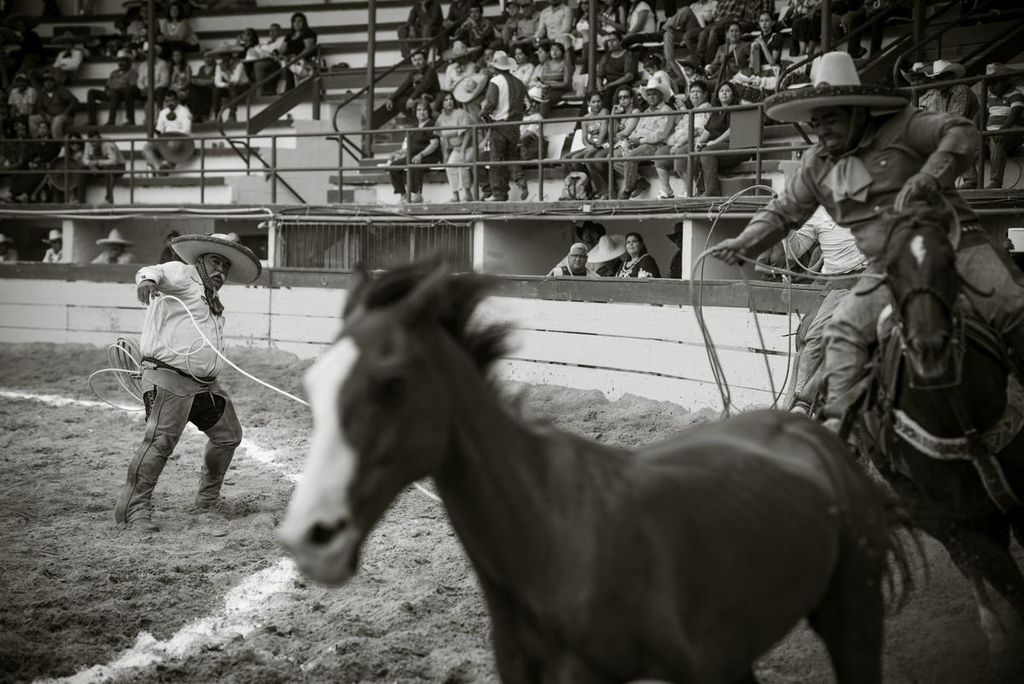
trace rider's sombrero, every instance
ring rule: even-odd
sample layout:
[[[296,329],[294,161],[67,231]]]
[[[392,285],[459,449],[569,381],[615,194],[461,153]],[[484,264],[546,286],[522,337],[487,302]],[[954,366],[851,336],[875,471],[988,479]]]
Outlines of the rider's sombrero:
[[[770,118],[782,122],[799,122],[811,119],[811,111],[818,108],[833,106],[862,106],[877,110],[889,110],[901,108],[909,102],[908,98],[895,89],[880,85],[865,85],[861,83],[852,57],[847,52],[829,52],[816,59],[812,65],[811,85],[781,92],[768,98],[764,101],[765,112]]]
[[[231,264],[228,280],[241,283],[249,283],[257,279],[262,271],[261,263],[253,252],[225,234],[216,233],[211,235],[201,234],[189,234],[180,236],[171,240],[171,247],[186,263],[194,265],[203,254],[217,254],[229,260]]]
[[[175,164],[181,164],[187,162],[194,156],[195,150],[195,144],[193,139],[181,133],[170,132],[160,134],[155,143],[160,153],[161,158],[170,163]]]

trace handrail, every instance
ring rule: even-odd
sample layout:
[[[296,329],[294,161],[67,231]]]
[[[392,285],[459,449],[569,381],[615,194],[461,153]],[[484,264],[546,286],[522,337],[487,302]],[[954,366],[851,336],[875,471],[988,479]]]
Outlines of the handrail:
[[[993,41],[985,44],[977,48],[961,59],[964,66],[969,69],[973,67],[976,63],[985,61],[985,56],[990,54],[1020,33],[1024,32],[1024,21],[1012,25]],[[1014,10],[1006,14],[1018,14],[1024,17],[1024,10]]]

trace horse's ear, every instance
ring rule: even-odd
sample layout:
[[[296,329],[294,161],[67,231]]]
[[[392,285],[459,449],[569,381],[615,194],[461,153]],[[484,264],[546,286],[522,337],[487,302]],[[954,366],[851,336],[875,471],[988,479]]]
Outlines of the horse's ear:
[[[369,274],[361,262],[356,267],[348,289],[348,294],[342,310],[341,316],[343,320],[349,316],[359,305],[365,298],[366,291],[371,281]]]
[[[445,263],[439,259],[432,268],[416,285],[407,295],[396,304],[396,310],[399,316],[408,322],[436,315],[448,304],[445,293],[450,277]]]

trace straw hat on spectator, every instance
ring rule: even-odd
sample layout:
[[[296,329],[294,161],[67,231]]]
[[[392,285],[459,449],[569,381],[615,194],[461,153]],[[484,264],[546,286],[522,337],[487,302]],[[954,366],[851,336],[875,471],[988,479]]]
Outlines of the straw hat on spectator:
[[[110,245],[116,245],[129,246],[134,245],[134,242],[128,240],[123,237],[117,228],[112,228],[107,237],[96,240],[96,244],[101,246]]]
[[[815,59],[812,66],[811,85],[785,91],[771,96],[764,101],[765,112],[770,118],[786,123],[806,121],[810,119],[812,110],[832,106],[863,106],[878,110],[889,110],[901,108],[909,102],[908,98],[899,91],[886,86],[861,83],[853,58],[847,52],[829,52]]]
[[[601,236],[596,246],[589,251],[588,258],[588,262],[593,264],[607,262],[622,257],[626,252],[626,236],[619,234]]]
[[[462,58],[467,58],[479,52],[482,48],[478,46],[467,47],[465,43],[461,41],[455,41],[451,48],[443,52],[442,57],[443,61],[453,61]]]
[[[963,78],[966,73],[966,69],[962,64],[941,59],[936,59],[931,66],[924,71],[925,75],[930,78],[937,78],[945,75],[949,75],[954,79]]]
[[[656,77],[651,77],[643,89],[645,91],[653,90],[662,94],[663,101],[668,101],[673,95],[670,85],[660,78]]]
[[[500,50],[495,52],[493,58],[487,65],[499,71],[509,71],[514,69],[518,66],[516,60],[508,56],[507,52]]]
[[[262,266],[255,254],[228,234],[216,233],[211,235],[201,234],[188,234],[172,239],[170,247],[187,263],[193,265],[203,254],[217,254],[228,260],[231,265],[227,279],[239,283],[250,283],[257,279],[262,271]]]
[[[50,229],[47,238],[41,241],[46,244],[51,244],[56,241],[63,241],[63,235],[61,229]]]

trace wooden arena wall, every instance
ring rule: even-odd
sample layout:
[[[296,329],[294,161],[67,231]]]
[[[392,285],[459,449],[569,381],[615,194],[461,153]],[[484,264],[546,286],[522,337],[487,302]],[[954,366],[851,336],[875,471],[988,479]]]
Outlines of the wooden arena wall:
[[[721,404],[692,305],[690,283],[677,281],[583,281],[501,276],[481,310],[481,321],[504,322],[511,328],[512,354],[497,365],[500,376],[510,380],[600,390],[613,399],[628,393],[694,408]],[[109,344],[120,335],[139,335],[144,311],[135,299],[134,266],[108,267],[33,264],[0,268],[0,341]],[[791,336],[801,315],[819,294],[812,288],[716,280],[702,287],[703,311],[737,406],[770,403],[772,390],[765,362],[771,367],[777,392],[786,377]],[[222,296],[228,311],[227,338],[230,346],[279,349],[306,358],[317,356],[340,330],[339,317],[349,279],[347,274],[272,270],[254,286],[226,286]],[[751,303],[760,311],[755,324]],[[244,368],[244,357],[232,359]]]

